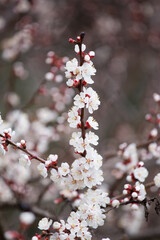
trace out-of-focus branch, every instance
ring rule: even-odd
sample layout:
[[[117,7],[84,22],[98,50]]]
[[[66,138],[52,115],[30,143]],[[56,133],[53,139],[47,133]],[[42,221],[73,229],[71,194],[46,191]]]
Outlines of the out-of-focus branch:
[[[146,148],[148,147],[148,145],[154,142],[156,142],[160,141],[160,136],[159,136],[155,139],[149,140],[145,142],[140,143],[136,145],[137,149]],[[111,158],[117,157],[118,153],[117,155],[117,152],[114,152],[110,153],[106,153],[104,156],[104,160],[107,160]]]
[[[46,210],[40,208],[35,205],[31,205],[19,202],[20,203],[14,203],[7,202],[3,203],[0,203],[0,210],[3,211],[10,209],[15,209],[15,208],[19,209],[23,211],[29,211],[33,212],[36,216],[42,217],[46,217],[50,218],[54,220],[57,220],[57,218],[52,214]]]
[[[38,197],[36,202],[37,202],[38,205],[41,201],[43,197],[46,193],[50,187],[53,183],[52,181],[50,182],[48,183],[50,184],[48,184],[43,188]]]
[[[144,229],[146,230],[136,235],[132,236],[131,235],[129,239],[132,240],[152,240],[153,238],[160,239],[160,228],[157,228],[153,229]]]
[[[0,223],[0,239],[2,240],[6,240],[5,235],[4,237],[4,232],[2,227]]]
[[[26,149],[22,147],[17,146],[17,144],[12,141],[8,139],[6,139],[6,142],[9,146],[9,144],[13,146],[15,148],[13,149],[18,149],[24,152],[29,155],[32,159],[35,159],[43,163],[45,163],[45,160],[39,157],[34,155],[29,151]],[[4,138],[6,137],[1,134],[0,135],[0,136],[0,137]]]

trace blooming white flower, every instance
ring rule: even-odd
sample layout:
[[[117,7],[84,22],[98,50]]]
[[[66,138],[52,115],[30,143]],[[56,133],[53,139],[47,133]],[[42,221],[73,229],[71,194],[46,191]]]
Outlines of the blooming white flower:
[[[82,76],[87,83],[90,84],[94,83],[94,82],[91,78],[92,75],[95,75],[96,71],[96,69],[94,67],[92,62],[91,61],[89,62],[84,62],[81,68],[81,72]]]
[[[50,179],[54,182],[59,182],[61,178],[60,174],[54,169],[52,169],[50,173],[51,173]]]
[[[79,108],[75,106],[73,107],[72,108],[68,113],[68,120],[70,127],[75,128],[77,128],[77,125],[80,124],[80,117],[78,112]]]
[[[85,96],[86,109],[87,107],[90,114],[91,113],[92,115],[93,111],[94,111],[98,109],[98,107],[100,104],[99,98],[97,93],[90,87],[88,88],[83,88]]]
[[[136,179],[141,182],[144,182],[148,175],[148,170],[144,167],[140,167],[135,169],[134,168],[133,174]]]
[[[104,210],[102,209],[101,209],[99,205],[85,204],[86,203],[82,204],[81,204],[78,209],[78,212],[81,217],[81,219],[85,220],[87,223],[87,225],[93,228],[97,228],[98,226],[102,226],[104,223],[104,219],[107,217],[103,214]]]
[[[99,137],[95,134],[93,132],[89,131],[89,133],[86,133],[86,136],[85,143],[88,144],[98,145],[98,141]]]
[[[65,69],[68,71],[67,73],[66,71],[66,77],[68,77],[68,73],[69,72],[70,73],[76,74],[76,70],[78,67],[78,62],[76,58],[72,59],[72,60],[67,62],[66,65]]]
[[[96,120],[91,116],[87,119],[86,124],[90,127],[91,127],[96,130],[98,130],[98,124]]]
[[[23,167],[30,168],[28,167],[32,164],[31,163],[29,156],[26,154],[21,154],[19,160],[19,164],[23,166]]]
[[[85,168],[88,169],[91,167],[94,167],[97,171],[102,165],[102,156],[98,154],[96,150],[94,148],[90,147],[89,150],[88,152],[87,150],[87,153],[85,157],[86,162],[85,164]]]
[[[50,227],[52,223],[52,220],[48,220],[48,218],[43,218],[39,221],[38,226],[38,228],[41,230],[48,230]]]
[[[100,189],[92,190],[93,189],[88,189],[86,193],[84,194],[82,199],[80,203],[81,204],[85,204],[83,203],[90,204],[96,205],[97,204],[102,207],[106,207],[107,204],[110,204],[110,198],[108,197],[108,193],[105,192]]]
[[[81,70],[81,66],[78,66],[78,62],[76,58],[72,59],[72,60],[67,62],[66,65],[65,69],[67,70],[65,73],[65,74],[67,78],[71,78],[72,76],[77,80],[78,80],[82,79]]]
[[[81,132],[73,132],[72,134],[72,138],[70,139],[69,144],[74,146],[75,147],[75,151],[79,152],[83,152],[84,150],[85,143],[84,142],[83,138],[81,136]]]
[[[47,171],[47,170],[44,164],[42,163],[40,163],[37,167],[38,170],[41,175],[45,178],[46,178],[48,174]]]
[[[89,169],[84,176],[84,183],[88,188],[92,188],[92,187],[97,185],[101,185],[103,180],[104,180],[103,176],[103,172],[100,170],[96,170],[93,168],[91,169]]]
[[[68,87],[72,87],[74,85],[74,81],[72,79],[68,79],[68,81],[66,83]]]
[[[80,217],[78,213],[79,212],[71,212],[71,213],[67,220],[66,228],[72,232],[70,233],[76,233],[79,229],[79,221]]]
[[[55,229],[59,229],[61,226],[61,224],[60,223],[55,221],[53,224],[53,228]]]
[[[57,163],[58,155],[54,154],[56,155],[53,154],[50,154],[48,157],[46,162],[45,163],[46,168],[47,167],[51,164],[53,164]]]
[[[76,95],[74,98],[74,105],[78,107],[79,108],[84,108],[85,106],[85,100],[86,102],[85,94],[86,93],[82,92],[81,93]]]
[[[157,187],[160,188],[160,173],[158,173],[154,178],[154,182]]]
[[[58,172],[61,176],[65,176],[70,172],[70,168],[68,163],[66,162],[64,163],[63,164],[62,162],[61,167],[58,168]]]

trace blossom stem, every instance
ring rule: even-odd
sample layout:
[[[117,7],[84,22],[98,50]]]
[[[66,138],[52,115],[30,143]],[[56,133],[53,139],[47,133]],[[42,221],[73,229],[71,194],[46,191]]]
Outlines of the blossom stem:
[[[82,137],[84,141],[85,138],[85,131],[84,116],[84,108],[81,108],[81,113],[80,117],[81,125]],[[80,58],[80,66],[82,66],[84,61],[83,58],[82,48],[82,44],[84,36],[84,33],[81,33],[80,36],[81,38],[79,44],[78,43],[79,48],[80,52],[79,50]],[[83,85],[82,80],[80,80],[79,91],[80,92],[84,91],[83,90]],[[86,152],[85,150],[82,154],[82,156],[84,156],[85,158]]]

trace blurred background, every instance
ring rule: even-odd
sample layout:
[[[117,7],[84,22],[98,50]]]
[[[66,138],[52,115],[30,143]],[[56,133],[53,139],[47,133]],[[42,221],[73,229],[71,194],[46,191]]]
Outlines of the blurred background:
[[[64,66],[58,62],[55,69],[50,70],[49,66],[46,63],[46,56],[49,51],[54,51],[58,58],[63,58],[64,65],[66,56],[72,59],[75,55],[74,49],[73,45],[68,42],[69,37],[75,38],[83,31],[86,33],[84,42],[87,46],[86,52],[91,50],[95,51],[96,56],[93,60],[97,73],[94,79],[95,83],[93,87],[99,94],[101,102],[100,108],[94,115],[100,126],[98,133],[100,139],[100,143],[98,149],[102,155],[117,150],[119,144],[125,142],[131,143],[133,142],[140,143],[147,140],[149,131],[152,127],[145,120],[145,116],[149,111],[154,109],[153,96],[154,91],[160,94],[160,0],[154,0],[52,0],[0,0],[0,109],[3,118],[8,117],[7,113],[13,110],[22,110],[28,114],[33,121],[35,118],[34,114],[39,106],[44,107],[50,104],[50,98],[44,99],[46,87],[42,86],[47,77],[46,72],[53,72],[58,70],[58,74],[63,77]],[[160,231],[158,231],[158,226],[160,222],[153,214],[153,218],[148,225],[143,221],[143,227],[156,227],[153,229],[148,229],[148,232],[144,237],[142,228],[138,237],[132,235],[132,230],[127,232],[131,234],[129,238],[122,234],[126,231],[124,226],[127,222],[116,227],[112,225],[116,217],[109,213],[109,219],[106,224],[104,229],[99,228],[93,239],[99,239],[107,234],[113,240],[122,239],[151,239],[155,240],[160,238]],[[70,135],[63,136],[63,131],[61,125],[62,141],[51,144],[48,152],[53,149],[63,157],[68,153],[68,140]],[[48,88],[58,87],[61,80],[52,81],[51,79],[46,84]],[[114,164],[109,162],[104,165],[107,183],[108,172]],[[67,111],[72,106],[72,102],[68,100],[68,105],[63,108]],[[140,227],[135,224],[139,221],[135,220],[132,228],[138,229]],[[73,92],[68,92],[67,99],[73,96]],[[38,98],[34,98],[38,91],[42,94]],[[139,219],[143,217],[143,211],[139,213]],[[72,149],[68,156],[72,157]],[[121,218],[121,216],[117,212],[117,218]],[[70,131],[65,129],[65,134]],[[125,218],[130,220],[130,215]]]

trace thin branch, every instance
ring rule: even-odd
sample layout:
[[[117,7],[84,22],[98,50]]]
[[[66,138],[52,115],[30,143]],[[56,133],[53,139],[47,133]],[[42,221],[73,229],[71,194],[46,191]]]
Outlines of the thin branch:
[[[37,202],[37,204],[41,202],[39,201],[41,201],[43,197],[46,193],[50,187],[53,183],[54,182],[49,182],[49,184],[48,184],[44,187],[40,193],[36,202]]]
[[[152,144],[151,143],[160,141],[160,137],[159,135],[156,139],[148,140],[148,141],[137,144],[136,147],[137,149],[146,148],[150,145],[148,144]],[[104,155],[104,159],[107,160],[112,158],[117,157],[118,153],[117,152],[113,152],[111,153],[107,153]]]
[[[46,217],[50,218],[55,221],[56,220],[58,219],[52,214],[46,210],[40,208],[35,205],[31,205],[27,204],[28,205],[24,204],[26,203],[20,202],[13,203],[7,202],[3,203],[0,203],[0,210],[3,211],[10,209],[14,209],[16,208],[21,210],[22,211],[29,211],[33,212],[36,216],[42,217]]]
[[[120,194],[120,195],[114,197],[113,199],[118,199],[119,200],[124,198],[130,196],[129,194],[125,195],[124,194]],[[155,184],[154,182],[150,182],[150,183],[145,184],[145,187],[146,189],[151,187],[156,185]]]
[[[32,158],[30,159],[35,159],[39,161],[44,164],[45,164],[46,160],[44,160],[44,159],[33,154],[28,150],[25,148],[17,146],[17,144],[12,141],[8,139],[6,139],[6,143],[9,144],[15,148],[13,149],[18,149],[24,152],[30,156]],[[6,137],[1,134],[0,135],[0,136],[0,137],[4,138]],[[55,166],[51,166],[56,169],[58,168]]]

